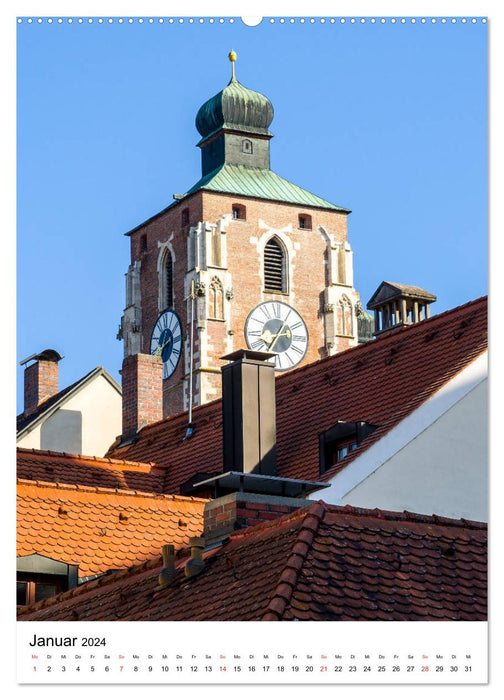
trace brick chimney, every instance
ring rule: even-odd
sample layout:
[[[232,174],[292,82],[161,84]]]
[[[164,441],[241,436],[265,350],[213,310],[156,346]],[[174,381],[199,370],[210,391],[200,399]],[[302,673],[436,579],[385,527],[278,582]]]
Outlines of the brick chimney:
[[[122,403],[123,425],[122,442],[132,439],[140,429],[147,425],[163,419],[162,402],[162,384],[163,364],[160,356],[139,353],[124,358],[121,372],[122,378]]]
[[[41,403],[54,395],[58,393],[59,383],[59,370],[58,363],[62,358],[59,353],[51,349],[47,349],[42,352],[31,356],[20,362],[20,365],[26,365],[24,372],[24,414],[28,415],[34,412]],[[33,360],[33,364],[27,364]]]
[[[204,507],[204,530],[203,535],[206,547],[223,540],[234,531],[277,519],[285,514],[293,512],[308,505],[312,505],[313,501],[303,498],[280,496],[266,494],[237,491],[207,502]]]

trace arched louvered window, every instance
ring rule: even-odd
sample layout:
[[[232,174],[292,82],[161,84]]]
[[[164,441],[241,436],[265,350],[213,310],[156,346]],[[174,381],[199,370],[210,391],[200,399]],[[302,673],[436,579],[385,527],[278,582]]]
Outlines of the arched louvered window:
[[[280,241],[276,237],[272,237],[266,244],[264,251],[264,282],[266,291],[287,293],[287,266],[286,253]]]
[[[163,270],[164,280],[164,296],[165,308],[172,308],[174,304],[173,293],[173,260],[171,252],[167,250],[164,260]]]

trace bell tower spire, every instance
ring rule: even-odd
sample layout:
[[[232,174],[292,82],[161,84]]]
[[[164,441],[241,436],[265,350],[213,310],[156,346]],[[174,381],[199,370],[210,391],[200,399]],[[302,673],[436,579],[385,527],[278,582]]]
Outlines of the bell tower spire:
[[[196,126],[202,138],[198,144],[202,151],[202,176],[206,175],[225,165],[236,165],[270,170],[270,162],[269,141],[273,135],[269,130],[273,115],[273,106],[267,97],[242,85],[236,78],[235,65],[238,54],[233,50],[228,53],[228,58],[231,63],[231,79],[226,87],[202,105],[196,116]]]

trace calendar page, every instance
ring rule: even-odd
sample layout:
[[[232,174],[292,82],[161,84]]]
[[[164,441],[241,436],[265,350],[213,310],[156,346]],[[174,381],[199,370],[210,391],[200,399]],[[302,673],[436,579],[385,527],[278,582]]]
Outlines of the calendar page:
[[[427,14],[308,8],[232,11],[102,6],[67,12],[16,8],[17,96],[17,376],[16,673],[19,692],[61,685],[88,685],[485,686],[489,682],[487,579],[488,468],[487,193],[487,17],[477,13]]]

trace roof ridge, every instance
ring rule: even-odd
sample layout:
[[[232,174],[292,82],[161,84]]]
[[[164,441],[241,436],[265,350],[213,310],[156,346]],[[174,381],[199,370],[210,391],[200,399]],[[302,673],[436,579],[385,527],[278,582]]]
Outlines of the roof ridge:
[[[141,467],[145,469],[149,469],[156,466],[155,462],[144,462],[120,459],[106,456],[102,457],[96,456],[50,450],[42,450],[35,448],[20,447],[16,448],[17,452],[29,453],[33,455],[40,456],[50,455],[56,457],[73,458],[88,461],[102,462],[113,465],[130,466]]]
[[[136,497],[188,502],[202,503],[206,503],[209,499],[194,497],[196,496],[185,496],[177,494],[159,494],[131,489],[112,488],[93,486],[89,486],[78,484],[70,484],[63,482],[49,482],[41,480],[34,480],[17,478],[17,485],[35,486],[43,488],[51,488],[61,490],[96,493],[101,494],[111,494],[126,495]]]
[[[315,535],[327,509],[327,505],[321,500],[309,506],[297,535],[290,555],[281,573],[274,592],[261,619],[274,621],[281,620],[286,607],[290,601],[293,592],[297,583],[298,577],[308,554]]]
[[[301,506],[293,511],[288,513],[281,514],[275,519],[261,521],[260,523],[254,525],[250,525],[241,529],[235,530],[228,534],[229,541],[233,541],[246,538],[253,535],[273,529],[285,526],[287,524],[292,520],[298,520],[306,515],[304,514],[313,506],[310,505],[306,506]]]
[[[322,501],[319,501],[326,506],[326,511],[333,511],[339,514],[343,514],[354,515],[362,517],[373,517],[387,521],[400,522],[407,522],[440,525],[481,530],[487,529],[487,523],[463,518],[458,519],[441,516],[435,514],[429,515],[407,511],[392,511],[376,508],[370,509],[349,505],[336,505],[326,504]]]

